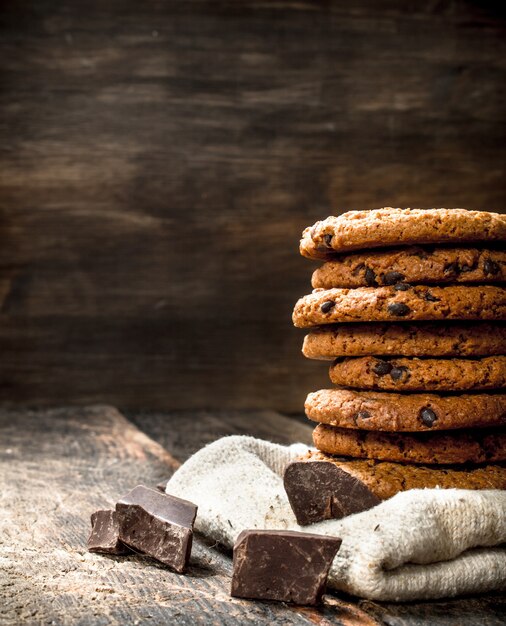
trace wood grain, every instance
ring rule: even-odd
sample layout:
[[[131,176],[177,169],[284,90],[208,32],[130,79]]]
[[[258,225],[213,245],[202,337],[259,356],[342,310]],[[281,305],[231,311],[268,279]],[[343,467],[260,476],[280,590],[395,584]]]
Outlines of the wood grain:
[[[2,608],[1,624],[88,624],[92,625],[148,623],[161,626],[169,623],[206,625],[265,624],[302,625],[321,624],[378,626],[381,622],[347,600],[334,597],[319,610],[288,606],[278,603],[243,601],[229,597],[231,559],[201,538],[195,539],[188,575],[181,576],[150,560],[139,556],[115,557],[88,553],[85,544],[90,531],[89,515],[96,509],[112,506],[118,497],[140,483],[154,485],[178,466],[176,459],[110,407],[91,407],[83,409],[63,409],[44,411],[0,411],[0,432],[2,444],[0,452],[0,500],[3,513],[0,519],[0,604]]]
[[[169,477],[179,463],[200,446],[226,434],[249,434],[284,443],[307,440],[312,428],[308,424],[268,412],[212,412],[165,414],[137,414],[133,417],[147,432],[167,444],[168,452],[110,406],[30,411],[0,409],[0,560],[0,589],[1,623],[6,625],[51,623],[100,625],[146,623],[162,626],[169,623],[215,625],[257,624],[363,626],[498,626],[503,624],[506,598],[501,594],[433,603],[385,604],[348,598],[340,594],[327,594],[319,610],[275,603],[238,600],[229,596],[231,557],[199,537],[195,539],[188,576],[179,576],[151,560],[138,556],[114,557],[88,553],[85,545],[90,530],[89,515],[96,509],[113,505],[117,498],[138,483],[153,485]]]
[[[202,447],[222,437],[230,435],[247,435],[284,445],[290,445],[294,443],[302,443],[312,446],[312,433],[315,426],[305,417],[288,417],[273,411],[240,411],[209,410],[205,411],[175,411],[169,412],[131,411],[125,413],[129,419],[141,430],[179,460],[183,462]]]
[[[300,411],[305,393],[326,381],[325,372],[299,358],[301,335],[291,329],[290,311],[297,298],[308,291],[313,264],[298,258],[297,247],[301,229],[319,218],[348,209],[382,206],[456,206],[498,210],[505,206],[505,13],[496,3],[438,2],[401,3],[390,0],[352,2],[171,0],[66,2],[5,0],[0,9],[0,241],[0,386],[4,400],[42,404],[105,401],[125,406],[161,408],[256,407]]]

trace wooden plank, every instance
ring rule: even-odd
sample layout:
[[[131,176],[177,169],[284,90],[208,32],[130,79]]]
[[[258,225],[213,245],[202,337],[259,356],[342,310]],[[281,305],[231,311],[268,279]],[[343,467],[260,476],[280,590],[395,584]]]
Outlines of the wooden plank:
[[[506,595],[502,593],[496,593],[472,598],[461,598],[456,600],[433,602],[416,602],[404,604],[360,602],[360,607],[370,615],[375,617],[390,626],[401,626],[410,625],[414,626],[422,624],[438,626],[470,626],[477,624],[488,626],[504,626],[506,613]]]
[[[312,433],[314,426],[304,417],[288,417],[273,411],[239,411],[209,410],[207,411],[178,411],[159,413],[144,411],[125,411],[126,415],[140,429],[160,444],[172,455],[182,462],[202,447],[221,437],[232,435],[247,435],[286,445],[298,442],[312,445]]]
[[[265,405],[270,398],[273,407],[282,407],[291,412],[301,412],[307,392],[328,385],[328,363],[306,360],[301,355],[302,333],[292,328],[289,319],[269,323],[247,320],[232,325],[227,317],[217,320],[209,316],[205,323],[182,319],[172,323],[162,318],[68,318],[57,316],[37,319],[0,315],[0,392],[2,401],[14,403],[23,400],[41,406],[57,402],[71,404],[87,404],[100,402],[104,398],[121,406],[133,408],[145,405],[153,409],[163,409],[169,405],[174,409],[196,409],[215,405],[229,408],[246,409]],[[257,336],[262,334],[263,340],[254,346]]]
[[[298,411],[305,391],[322,385],[326,379],[299,357],[301,335],[291,330],[290,309],[298,296],[308,291],[312,265],[298,258],[297,245],[302,227],[332,212],[387,204],[464,206],[489,209],[504,207],[505,119],[504,99],[506,44],[504,15],[493,3],[441,2],[398,3],[391,0],[361,0],[352,3],[295,1],[128,0],[25,3],[6,0],[0,8],[0,108],[0,238],[0,384],[5,400],[42,404],[110,402],[124,406],[175,409],[220,405],[225,408],[269,408]]]
[[[0,410],[0,498],[2,513],[0,517],[0,600],[2,624],[88,624],[92,625],[148,623],[158,625],[171,624],[276,624],[291,625],[328,624],[377,626],[379,622],[351,602],[332,597],[318,610],[286,606],[276,603],[242,601],[229,597],[231,559],[198,537],[195,542],[188,575],[182,577],[141,556],[111,557],[88,553],[86,549],[90,512],[113,504],[117,497],[139,483],[154,485],[179,464],[168,452],[136,428],[114,409],[102,406],[83,409],[64,409],[41,411]]]

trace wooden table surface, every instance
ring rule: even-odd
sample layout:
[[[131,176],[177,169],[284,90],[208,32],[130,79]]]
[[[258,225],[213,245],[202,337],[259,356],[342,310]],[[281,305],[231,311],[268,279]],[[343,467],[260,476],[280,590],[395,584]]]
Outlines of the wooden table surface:
[[[240,600],[229,597],[231,557],[201,537],[196,537],[188,574],[183,577],[141,556],[111,557],[88,553],[85,545],[89,531],[89,515],[98,508],[111,507],[119,496],[140,482],[151,486],[170,476],[180,463],[204,444],[226,434],[251,434],[282,443],[310,440],[310,427],[301,421],[270,412],[130,414],[128,419],[110,406],[45,410],[0,410],[0,418],[0,560],[0,624],[173,624],[252,624],[387,625],[465,626],[506,624],[506,595],[502,594],[448,601],[399,604],[363,601],[328,592],[320,609],[291,606],[279,603]]]

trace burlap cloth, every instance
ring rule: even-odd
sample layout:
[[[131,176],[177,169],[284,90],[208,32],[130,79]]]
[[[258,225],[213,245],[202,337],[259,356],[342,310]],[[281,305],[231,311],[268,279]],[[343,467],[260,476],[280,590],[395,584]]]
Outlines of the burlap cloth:
[[[245,436],[229,436],[214,442],[193,455],[173,476],[168,483],[166,492],[192,501],[198,505],[196,530],[230,548],[242,529],[288,529],[339,536],[344,541],[333,563],[329,578],[329,587],[368,599],[399,601],[440,598],[495,590],[506,589],[506,544],[506,519],[506,491],[498,490],[478,491],[450,489],[411,490],[401,493],[370,510],[339,520],[330,520],[304,527],[297,524],[284,490],[282,476],[287,464],[308,450],[305,445],[297,444],[287,447]]]

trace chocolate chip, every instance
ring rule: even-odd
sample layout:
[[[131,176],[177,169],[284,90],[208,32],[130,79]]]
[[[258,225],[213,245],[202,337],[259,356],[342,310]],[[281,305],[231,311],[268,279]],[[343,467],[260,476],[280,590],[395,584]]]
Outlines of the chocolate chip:
[[[378,360],[376,363],[372,368],[374,373],[379,376],[383,376],[389,373],[392,369],[392,365],[389,361]]]
[[[367,285],[368,286],[372,287],[373,286],[377,286],[376,275],[374,271],[370,268],[366,266],[365,273],[365,281]]]
[[[329,300],[322,303],[320,308],[322,313],[327,313],[335,306],[335,302]]]
[[[323,236],[323,240],[325,244],[328,248],[332,248],[332,239],[333,235],[331,234],[324,234]]]
[[[406,304],[402,303],[392,303],[388,305],[387,309],[389,313],[393,315],[402,317],[407,315],[410,311],[410,309]]]
[[[399,291],[405,291],[409,290],[412,286],[408,283],[396,283],[398,284],[394,285],[394,290]]]
[[[393,285],[405,279],[405,276],[401,273],[397,271],[390,271],[386,273],[385,272],[383,279],[384,284],[387,285]]]
[[[404,366],[400,366],[398,367],[393,367],[390,373],[392,380],[397,381],[401,380],[405,375],[405,380],[409,379],[409,375],[408,368]]]
[[[430,291],[426,291],[423,295],[424,299],[427,301],[435,302],[440,301],[440,298],[435,297]]]
[[[458,263],[454,262],[455,263],[450,263],[445,265],[444,269],[444,273],[446,274],[453,275],[457,275],[460,273],[460,269]]]
[[[352,418],[355,424],[357,424],[357,420],[360,419],[369,419],[372,415],[366,410],[363,409],[354,414]]]
[[[427,259],[429,256],[429,251],[425,250],[422,248],[414,248],[411,254],[421,259]]]
[[[500,269],[499,265],[490,259],[486,259],[483,266],[484,271],[486,274],[490,274],[495,275],[499,273]]]
[[[360,263],[353,269],[352,274],[353,276],[357,276],[365,266],[365,264],[364,263]]]
[[[437,419],[435,412],[431,409],[427,407],[424,407],[420,412],[420,417],[423,424],[429,427],[433,427],[432,426]]]
[[[472,271],[474,268],[475,267],[471,266],[463,264],[463,265],[460,266],[460,272],[465,273]]]

